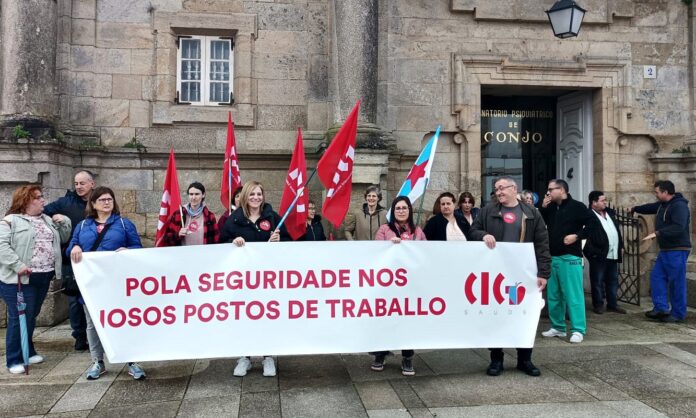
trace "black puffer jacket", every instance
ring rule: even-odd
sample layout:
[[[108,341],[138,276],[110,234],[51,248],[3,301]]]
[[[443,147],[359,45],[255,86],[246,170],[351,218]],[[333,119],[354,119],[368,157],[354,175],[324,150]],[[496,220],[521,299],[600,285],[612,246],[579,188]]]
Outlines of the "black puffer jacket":
[[[321,223],[321,216],[315,215],[312,221],[307,227],[306,234],[298,239],[297,241],[326,241],[326,238],[323,227]]]
[[[449,222],[442,214],[437,214],[430,218],[423,229],[424,232],[428,241],[446,241],[447,239],[446,229]],[[469,239],[469,233],[470,227],[465,218],[455,214],[455,219],[458,226],[467,239]]]
[[[267,242],[278,224],[280,220],[280,216],[273,210],[270,204],[265,203],[261,211],[261,215],[257,221],[253,222],[246,217],[242,208],[237,208],[226,221],[221,233],[220,242],[223,243],[232,242],[236,237],[241,237],[247,242]],[[281,241],[288,241],[289,237],[284,226],[282,226],[280,232]]]

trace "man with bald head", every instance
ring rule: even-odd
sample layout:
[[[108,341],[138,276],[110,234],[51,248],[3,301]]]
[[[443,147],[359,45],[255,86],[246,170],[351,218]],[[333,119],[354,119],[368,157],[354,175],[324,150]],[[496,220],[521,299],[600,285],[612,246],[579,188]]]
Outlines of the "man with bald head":
[[[91,193],[95,186],[94,177],[92,173],[86,170],[81,170],[76,173],[74,177],[74,190],[68,190],[66,195],[49,204],[44,207],[44,213],[50,216],[57,214],[64,215],[71,219],[73,231],[78,224],[85,218],[85,210],[87,201]],[[86,336],[86,321],[84,311],[78,300],[78,296],[68,296],[69,306],[69,316],[72,330],[72,335],[75,339],[75,349],[79,351],[85,351],[88,347]],[[72,268],[70,259],[63,254],[62,273],[64,280],[68,276],[73,276]]]

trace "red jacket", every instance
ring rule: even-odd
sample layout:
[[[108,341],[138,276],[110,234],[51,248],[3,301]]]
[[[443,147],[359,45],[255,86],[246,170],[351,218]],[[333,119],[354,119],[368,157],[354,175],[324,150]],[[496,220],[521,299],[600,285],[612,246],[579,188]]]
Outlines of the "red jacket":
[[[182,245],[182,240],[179,235],[182,223],[181,212],[184,216],[183,220],[185,225],[188,214],[185,208],[183,206],[181,211],[177,211],[172,215],[163,240],[164,246],[178,246]],[[216,244],[219,240],[219,230],[215,215],[205,206],[203,210],[204,226],[204,244]]]

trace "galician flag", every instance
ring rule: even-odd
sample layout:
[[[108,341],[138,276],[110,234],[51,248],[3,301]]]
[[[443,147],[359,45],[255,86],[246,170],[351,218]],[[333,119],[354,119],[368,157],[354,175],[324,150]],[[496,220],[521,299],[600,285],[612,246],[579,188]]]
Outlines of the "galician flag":
[[[397,195],[397,196],[407,196],[410,200],[412,204],[420,197],[424,194],[429,180],[437,146],[440,130],[440,125],[433,136],[423,149],[408,174]]]

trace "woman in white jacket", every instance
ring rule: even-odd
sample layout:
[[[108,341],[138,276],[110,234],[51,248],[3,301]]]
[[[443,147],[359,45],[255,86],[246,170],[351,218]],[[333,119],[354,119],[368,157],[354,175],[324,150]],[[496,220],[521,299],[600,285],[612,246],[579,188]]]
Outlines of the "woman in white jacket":
[[[69,218],[58,214],[51,217],[42,214],[45,202],[40,185],[27,185],[19,188],[14,192],[11,206],[6,215],[0,222],[0,293],[7,306],[8,312],[8,321],[6,335],[6,363],[10,373],[16,374],[25,373],[24,360],[22,354],[19,318],[17,307],[18,277],[21,277],[22,289],[26,306],[25,312],[29,339],[29,364],[42,363],[43,357],[35,352],[32,337],[38,315],[49,288],[50,282],[54,277],[60,278],[62,261],[60,244],[70,238],[71,224]]]

